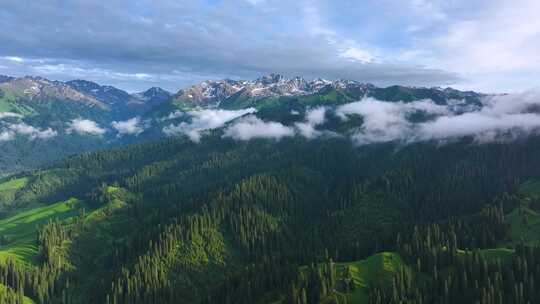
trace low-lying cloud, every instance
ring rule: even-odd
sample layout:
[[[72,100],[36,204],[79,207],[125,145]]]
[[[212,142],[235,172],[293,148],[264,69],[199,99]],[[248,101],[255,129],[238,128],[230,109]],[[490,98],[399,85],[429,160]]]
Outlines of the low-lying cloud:
[[[39,129],[35,127],[29,125],[25,123],[18,123],[16,124],[7,125],[4,130],[0,132],[0,141],[6,141],[13,140],[18,135],[24,136],[31,140],[38,139],[49,139],[53,137],[57,136],[57,132],[51,128],[43,129]]]
[[[0,112],[0,119],[11,118],[22,118],[23,116],[17,113],[9,112]]]
[[[296,123],[295,126],[300,134],[305,137],[309,139],[315,138],[321,135],[323,133],[315,128],[325,122],[325,117],[327,109],[326,107],[318,107],[311,109],[307,110],[305,116],[305,121],[303,122]]]
[[[230,110],[208,109],[187,112],[184,114],[190,117],[190,122],[183,122],[177,125],[172,124],[162,129],[164,133],[169,136],[182,135],[182,134],[187,136],[194,142],[200,142],[202,134],[205,131],[222,127],[227,123],[242,116],[256,112],[255,108],[247,108],[249,109],[235,110]],[[183,116],[176,113],[174,118]]]
[[[430,100],[423,100],[406,103],[402,102],[390,102],[380,101],[373,98],[365,98],[360,101],[351,103],[341,106],[336,109],[336,115],[346,120],[348,115],[353,114],[361,115],[363,123],[357,133],[353,135],[354,140],[359,144],[365,144],[398,140],[415,136],[414,124],[409,120],[409,116],[415,113],[421,112],[431,115],[451,115],[451,111],[446,106],[438,105]]]
[[[69,134],[74,132],[81,135],[103,135],[107,131],[103,128],[102,128],[94,121],[86,119],[85,119],[78,118],[71,121],[70,125],[67,130],[68,135]]]
[[[472,138],[478,143],[507,140],[534,134],[540,134],[540,91],[529,91],[520,94],[493,95],[481,98],[481,106],[477,103],[469,103],[464,100],[449,100],[447,104],[438,104],[429,99],[410,102],[394,102],[382,101],[367,97],[359,101],[335,107],[325,106],[307,109],[303,120],[288,126],[276,121],[266,121],[254,115],[243,116],[254,113],[254,109],[234,111],[211,109],[187,112],[176,112],[171,118],[188,119],[177,125],[172,124],[162,130],[167,134],[172,135],[185,134],[194,142],[200,142],[203,131],[223,127],[229,122],[235,120],[224,129],[223,137],[232,138],[236,140],[249,140],[254,138],[279,139],[298,135],[310,139],[316,138],[326,134],[336,134],[322,128],[330,114],[344,121],[349,120],[353,114],[361,118],[360,123],[349,133],[352,140],[359,145],[390,142],[411,143],[423,141],[437,141],[441,142],[466,137]],[[300,115],[299,111],[293,113]]]
[[[125,121],[112,121],[111,126],[118,132],[118,136],[129,135],[133,135],[137,136],[144,131],[147,127],[147,123],[146,123],[139,117],[134,117]]]
[[[437,139],[446,139],[458,137],[472,136],[477,140],[483,142],[496,140],[502,137],[513,137],[524,135],[536,134],[540,129],[540,91],[529,91],[524,93],[492,96],[485,99],[483,108],[477,111],[469,112],[458,115],[442,116],[432,121],[427,122],[418,126],[418,133],[417,137],[422,140]]]
[[[417,101],[408,103],[400,102],[384,102],[368,98],[336,108],[336,115],[346,120],[348,115],[357,114],[361,116],[363,120],[362,124],[352,137],[356,144],[364,144],[397,141],[408,142],[413,142],[433,140],[446,140],[465,137],[472,137],[479,142],[484,142],[526,135],[540,133],[540,91],[531,91],[521,94],[496,95],[484,98],[482,107],[465,113],[452,111],[453,104],[447,105],[438,105],[430,100]],[[415,122],[410,116],[418,112],[432,116],[428,119]]]
[[[252,115],[251,115],[235,123],[227,128],[223,136],[232,138],[236,140],[249,140],[255,138],[276,139],[278,140],[284,137],[290,137],[295,135],[295,131],[294,128],[286,126],[278,122],[266,122]]]

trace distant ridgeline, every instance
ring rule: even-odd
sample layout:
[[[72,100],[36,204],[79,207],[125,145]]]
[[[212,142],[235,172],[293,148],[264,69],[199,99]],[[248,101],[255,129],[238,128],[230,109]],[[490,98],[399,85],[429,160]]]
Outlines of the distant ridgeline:
[[[482,95],[472,92],[463,92],[451,89],[425,88],[412,88],[397,86],[382,88],[345,80],[330,81],[322,80],[307,81],[301,78],[286,79],[279,75],[272,74],[253,81],[235,81],[231,80],[207,81],[172,94],[160,88],[152,88],[144,92],[132,94],[110,86],[103,86],[86,80],[77,80],[66,82],[52,81],[38,77],[15,78],[4,76],[0,79],[0,176],[49,164],[69,155],[170,136],[193,134],[193,128],[198,132],[221,127],[227,122],[243,115],[259,110],[261,118],[278,120],[290,124],[301,121],[305,109],[316,106],[345,104],[369,96],[380,100],[409,102],[428,98],[439,104],[445,104],[449,101],[459,100],[471,105],[480,105]],[[205,114],[215,115],[213,119],[206,115],[198,123],[197,118],[201,110],[214,111]],[[181,123],[188,123],[184,128],[177,128]],[[299,111],[298,115],[291,115],[290,111]]]

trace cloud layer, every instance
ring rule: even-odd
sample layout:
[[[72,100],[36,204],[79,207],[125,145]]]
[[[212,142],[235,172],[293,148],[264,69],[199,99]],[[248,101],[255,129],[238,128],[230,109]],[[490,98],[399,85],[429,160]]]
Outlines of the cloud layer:
[[[191,118],[189,122],[182,122],[177,125],[172,124],[164,128],[163,132],[167,135],[171,136],[183,134],[189,137],[193,142],[199,142],[204,131],[218,128],[224,126],[226,123],[244,115],[256,112],[254,108],[245,109],[234,111],[213,109],[209,109],[190,111],[184,114]],[[177,112],[177,114],[170,118],[180,117]]]
[[[70,125],[67,130],[68,134],[74,132],[79,134],[82,135],[88,134],[93,135],[102,135],[107,132],[106,131],[105,129],[100,127],[97,123],[91,120],[79,118],[71,121]]]
[[[451,111],[445,106],[440,106],[429,100],[416,101],[408,103],[400,102],[387,102],[381,101],[371,98],[364,98],[363,100],[338,107],[335,114],[343,119],[347,119],[347,115],[354,114],[360,115],[363,119],[363,123],[360,129],[354,136],[356,142],[360,144],[364,144],[390,141],[409,138],[415,136],[414,124],[407,119],[412,114],[420,112],[430,115],[449,115]]]
[[[358,114],[363,118],[363,125],[351,136],[357,144],[365,144],[394,141],[411,142],[434,140],[446,140],[465,137],[472,137],[481,142],[506,139],[538,133],[540,126],[540,91],[530,91],[522,94],[498,95],[485,98],[483,108],[465,113],[452,111],[453,105],[445,106],[438,105],[429,100],[417,101],[409,103],[398,102],[394,103],[380,101],[370,98],[366,98],[360,101],[342,106],[336,109],[336,114],[343,119],[347,119],[347,115]],[[429,119],[415,122],[411,117],[419,113],[426,115]]]
[[[128,0],[115,0],[106,2],[85,0],[66,4],[51,0],[27,2],[8,0],[2,6],[0,58],[4,73],[17,75],[36,74],[62,80],[82,78],[118,86],[131,91],[139,91],[151,86],[160,85],[172,91],[207,78],[252,78],[272,72],[277,72],[290,76],[349,78],[381,84],[396,84],[435,85],[453,82],[458,78],[454,73],[416,61],[394,61],[395,54],[411,42],[402,41],[407,15],[401,14],[410,6],[402,3],[390,6],[373,2],[347,3],[337,4],[330,0],[270,1],[234,1],[164,0],[160,1],[142,0],[135,5]],[[374,19],[373,12],[392,11],[395,21],[380,15]],[[407,12],[420,20],[425,12]],[[377,36],[389,38],[385,41]]]
[[[49,139],[53,137],[57,136],[57,132],[50,128],[44,129],[39,129],[24,123],[17,123],[13,124],[7,125],[3,131],[0,131],[0,141],[7,141],[12,140],[18,135],[25,136],[31,140],[38,139]]]
[[[0,112],[0,119],[11,118],[22,118],[23,116],[19,114],[10,112]]]
[[[146,123],[141,120],[141,117],[134,117],[125,121],[112,121],[111,126],[117,131],[119,136],[128,135],[133,135],[137,136],[141,133],[148,127]]]
[[[237,122],[227,128],[224,133],[223,137],[229,137],[238,140],[249,140],[255,138],[276,139],[278,140],[284,137],[290,137],[295,135],[295,130],[278,122],[266,122],[254,116],[249,116]]]
[[[325,117],[327,109],[326,107],[318,107],[316,108],[307,110],[305,116],[305,122],[296,123],[295,126],[300,134],[305,137],[311,139],[319,136],[323,133],[314,128],[318,126],[325,122]]]

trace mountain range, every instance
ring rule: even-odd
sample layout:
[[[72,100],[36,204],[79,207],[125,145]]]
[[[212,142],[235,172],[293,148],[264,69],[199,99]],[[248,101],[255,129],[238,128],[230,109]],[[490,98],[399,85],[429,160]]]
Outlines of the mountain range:
[[[82,80],[62,82],[36,77],[0,77],[0,303],[123,303],[271,304],[536,303],[540,297],[536,283],[540,281],[540,123],[540,94],[534,93],[490,95],[447,88],[381,87],[345,80],[307,80],[271,74],[253,81],[208,80],[173,94],[159,88],[131,94],[116,88]]]
[[[174,127],[191,121],[190,115],[178,115],[192,111],[216,109],[231,111],[254,109],[261,118],[286,120],[290,123],[299,122],[300,117],[291,117],[290,111],[304,111],[308,108],[318,106],[336,106],[369,97],[384,101],[405,102],[428,99],[442,105],[452,100],[463,100],[468,105],[480,105],[482,94],[451,89],[394,86],[382,88],[349,80],[338,80],[330,81],[322,79],[306,80],[300,77],[286,78],[277,74],[271,74],[254,80],[208,80],[173,93],[157,87],[133,94],[111,86],[101,85],[87,80],[53,81],[40,77],[0,77],[0,131],[1,149],[4,156],[0,161],[0,172],[5,173],[34,168],[71,154],[159,138],[176,133]],[[180,133],[194,131],[183,128]]]

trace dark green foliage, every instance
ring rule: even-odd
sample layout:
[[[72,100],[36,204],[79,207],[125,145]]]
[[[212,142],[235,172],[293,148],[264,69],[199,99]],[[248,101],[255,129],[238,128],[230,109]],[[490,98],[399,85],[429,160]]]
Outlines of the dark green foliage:
[[[540,175],[540,141],[536,137],[523,142],[476,145],[465,140],[441,146],[426,143],[399,147],[390,144],[355,147],[341,138],[308,141],[301,138],[284,139],[278,142],[261,140],[238,142],[220,138],[220,131],[216,131],[198,145],[179,139],[172,139],[132,146],[128,148],[73,156],[49,168],[33,172],[8,203],[24,207],[35,201],[47,202],[73,196],[84,199],[96,210],[82,214],[73,221],[52,222],[41,230],[36,240],[39,247],[38,265],[20,269],[13,265],[2,266],[7,273],[26,278],[20,289],[18,280],[6,281],[5,285],[39,302],[48,303],[216,303],[265,303],[280,299],[284,303],[316,303],[320,300],[344,303],[355,286],[347,273],[336,273],[330,261],[345,262],[358,260],[383,250],[398,250],[410,267],[401,271],[396,281],[397,297],[427,301],[427,290],[438,290],[429,296],[444,296],[444,279],[451,293],[458,263],[484,259],[477,249],[496,247],[508,237],[504,215],[519,205],[518,186],[524,181]],[[387,285],[373,290],[373,301],[388,299]],[[418,287],[412,295],[405,291],[413,281]],[[521,261],[510,269],[518,272]],[[491,285],[478,282],[479,286],[488,289]],[[496,276],[490,274],[490,281],[495,285]],[[531,291],[524,286],[523,293]]]

